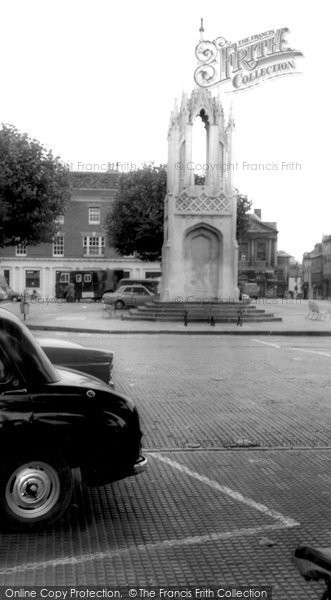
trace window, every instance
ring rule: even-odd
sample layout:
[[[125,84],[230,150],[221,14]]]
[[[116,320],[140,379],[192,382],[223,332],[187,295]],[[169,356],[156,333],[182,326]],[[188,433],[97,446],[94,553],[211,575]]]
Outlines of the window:
[[[83,244],[84,254],[87,256],[104,256],[105,246],[105,238],[102,236],[84,236],[83,240]]]
[[[35,288],[40,287],[40,271],[38,270],[27,270],[26,273],[26,283],[25,287],[32,288],[30,287]]]
[[[100,208],[89,208],[89,224],[100,224]]]
[[[153,272],[146,271],[145,274],[145,278],[157,278],[161,277],[161,272],[159,271],[151,271]]]
[[[53,245],[53,256],[64,256],[64,237],[59,235],[54,238]]]
[[[6,378],[6,373],[5,366],[0,357],[0,381],[4,381]]]
[[[134,287],[133,289],[133,293],[137,295],[144,296],[150,295],[147,290],[141,287]]]
[[[10,270],[8,269],[4,269],[3,272],[3,274],[8,286],[10,286]]]
[[[257,250],[256,257],[258,261],[265,261],[266,259],[266,242],[257,242]]]
[[[68,273],[61,273],[60,278],[60,283],[69,283],[70,281],[70,274]]]
[[[90,274],[84,274],[84,283],[91,283],[92,281],[92,275]]]
[[[16,249],[16,256],[27,256],[27,246],[25,242],[17,244]]]
[[[249,260],[247,259],[248,255],[248,244],[246,243],[241,243],[239,249],[239,260],[244,261]]]

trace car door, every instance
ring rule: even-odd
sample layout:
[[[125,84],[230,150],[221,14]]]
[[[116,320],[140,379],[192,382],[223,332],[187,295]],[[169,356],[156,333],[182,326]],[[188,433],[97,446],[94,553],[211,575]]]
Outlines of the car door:
[[[141,286],[141,287],[136,286],[138,287],[133,287],[133,293],[135,300],[136,305],[140,305],[144,304],[151,298],[151,294],[149,293],[147,289],[146,289]]]
[[[57,383],[34,387],[31,393],[34,425],[36,437],[55,450],[64,452],[73,464],[77,456],[81,458],[90,454],[93,449],[92,430],[94,421],[93,412],[93,404],[82,387]]]
[[[118,298],[124,302],[126,306],[134,306],[135,304],[135,300],[133,296],[133,287],[131,286],[125,286],[122,291],[121,296]]]
[[[31,396],[21,375],[0,344],[0,430],[1,442],[6,450],[7,444],[7,440],[14,440],[18,451],[20,448],[20,443],[24,444],[23,440],[32,432],[33,414]]]

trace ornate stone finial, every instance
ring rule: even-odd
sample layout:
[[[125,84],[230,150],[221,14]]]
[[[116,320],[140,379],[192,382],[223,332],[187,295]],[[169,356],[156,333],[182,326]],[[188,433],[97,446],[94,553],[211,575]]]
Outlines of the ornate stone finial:
[[[201,18],[201,22],[199,30],[200,34],[200,41],[203,41],[203,35],[204,31],[203,22],[203,18]]]

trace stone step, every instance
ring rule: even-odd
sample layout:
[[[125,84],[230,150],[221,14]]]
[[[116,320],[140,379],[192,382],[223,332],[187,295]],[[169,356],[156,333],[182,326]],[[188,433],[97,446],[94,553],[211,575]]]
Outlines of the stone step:
[[[262,322],[281,321],[282,319],[277,317],[261,308],[247,302],[184,303],[172,302],[163,303],[156,301],[152,301],[144,305],[133,308],[127,313],[122,315],[122,320],[177,322],[184,322],[184,317],[186,310],[189,322],[199,322],[208,323],[210,316],[214,317],[216,323],[236,323],[238,318],[239,311],[242,310],[243,322]]]
[[[179,307],[186,308],[206,306],[229,307],[244,308],[255,308],[257,304],[253,303],[236,301],[232,302],[171,302],[162,302],[155,300],[147,302],[143,306],[149,306],[174,307]]]
[[[188,309],[187,312],[190,315],[197,315],[202,314],[206,315],[210,314],[217,315],[237,315],[240,309],[226,308],[228,309],[215,308],[211,308],[207,306],[203,308]],[[172,315],[184,315],[186,309],[167,308],[163,308],[148,306],[138,306],[132,309],[144,314],[154,313],[163,315],[167,314]],[[250,310],[243,309],[243,315],[249,315],[264,314],[266,311],[261,308]]]
[[[153,315],[174,316],[184,318],[185,311],[175,310],[159,310],[150,308],[144,309],[139,307],[130,310],[136,312],[132,314],[140,314],[143,316]],[[206,317],[213,315],[216,317],[220,317],[222,316],[229,317],[233,316],[237,317],[239,311],[235,310],[228,310],[224,311],[212,310],[191,310],[187,311],[189,317],[198,316]],[[251,317],[268,314],[263,310],[257,310],[251,311],[243,312],[243,316]]]
[[[184,320],[183,315],[156,313],[151,313],[147,314],[139,312],[134,309],[127,314],[122,314],[122,319],[125,320],[160,321],[170,321],[183,322]],[[266,313],[258,315],[243,315],[243,322],[258,322],[281,321],[283,320],[279,317],[275,317],[273,313]],[[236,322],[238,317],[237,313],[230,315],[220,315],[214,317],[216,323]],[[189,322],[203,322],[207,323],[209,320],[206,314],[201,315],[195,314],[188,317]]]

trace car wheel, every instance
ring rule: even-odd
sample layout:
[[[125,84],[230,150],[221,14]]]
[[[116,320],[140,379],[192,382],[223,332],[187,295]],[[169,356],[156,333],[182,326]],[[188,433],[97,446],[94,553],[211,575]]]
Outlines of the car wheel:
[[[121,300],[117,300],[114,305],[115,307],[115,309],[123,309],[125,307],[125,303]]]
[[[12,530],[29,530],[45,527],[56,521],[66,510],[71,500],[73,485],[71,469],[61,458],[55,457],[48,458],[36,454],[29,460],[13,457],[1,468],[0,485],[0,508],[5,526]]]

